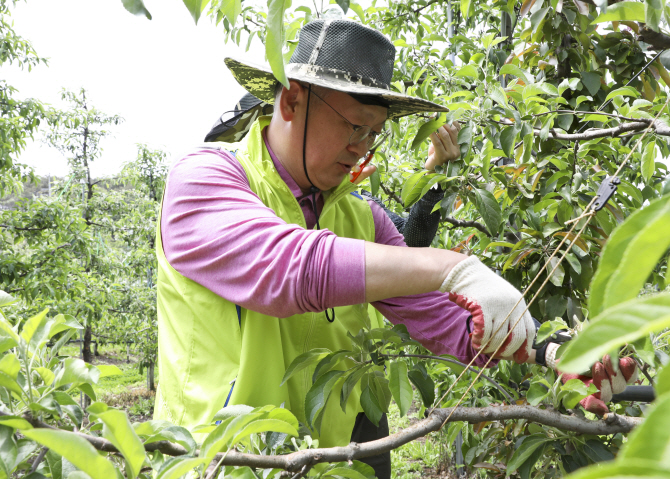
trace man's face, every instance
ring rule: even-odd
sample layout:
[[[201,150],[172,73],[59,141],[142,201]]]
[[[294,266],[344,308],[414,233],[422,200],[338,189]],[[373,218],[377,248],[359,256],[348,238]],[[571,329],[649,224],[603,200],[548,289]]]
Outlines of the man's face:
[[[381,131],[387,116],[387,108],[379,106],[362,104],[346,93],[330,90],[318,89],[317,94],[322,98],[312,95],[310,101],[310,107],[308,123],[306,157],[307,171],[312,182],[321,190],[328,190],[340,184],[345,176],[349,175],[351,169],[369,150],[371,146],[368,142],[369,137],[355,145],[350,145],[349,140],[354,130],[351,124],[370,126],[375,133]]]

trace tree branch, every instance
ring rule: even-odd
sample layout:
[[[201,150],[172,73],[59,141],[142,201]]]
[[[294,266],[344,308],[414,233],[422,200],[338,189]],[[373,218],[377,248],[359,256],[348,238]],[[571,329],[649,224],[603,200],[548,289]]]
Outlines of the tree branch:
[[[584,141],[606,137],[617,137],[623,133],[643,130],[650,126],[650,123],[641,120],[639,121],[625,123],[612,128],[592,129],[586,131],[582,133],[567,134],[557,133],[553,128],[549,132],[549,138],[567,141]],[[670,128],[658,122],[651,122],[652,128],[659,135],[670,136]],[[534,131],[534,136],[540,136],[540,129]]]
[[[640,24],[638,39],[644,42],[649,44],[656,50],[662,50],[670,48],[670,37],[664,34],[653,30],[644,24]]]
[[[40,228],[26,228],[16,227],[12,225],[0,224],[0,227],[5,228],[11,228],[15,230],[24,231],[42,231],[50,228],[51,226],[44,227]]]
[[[458,422],[479,423],[487,421],[499,421],[523,419],[567,431],[593,435],[609,435],[629,432],[641,423],[644,419],[613,414],[606,414],[603,420],[591,420],[578,416],[563,415],[552,409],[541,409],[531,406],[510,405],[477,408],[459,407],[452,414],[452,408],[434,409],[428,417],[401,431],[385,438],[360,444],[352,443],[347,446],[304,450],[285,455],[274,456],[270,455],[265,456],[243,453],[233,450],[216,455],[216,460],[221,460],[221,465],[246,466],[261,468],[276,468],[298,473],[318,463],[332,463],[364,458],[390,451],[432,432],[440,430],[445,420],[449,417],[449,422]],[[159,441],[144,445],[146,451],[158,450],[167,455],[179,456],[188,454],[188,450],[181,446],[167,441]],[[119,452],[109,440],[81,433],[73,433],[85,439],[98,450],[111,453]],[[35,428],[57,429],[26,414],[25,419]],[[0,417],[10,415],[0,411]]]
[[[491,238],[491,234],[488,231],[484,225],[475,221],[461,220],[456,219],[452,217],[445,217],[444,220],[449,223],[455,226],[460,227],[473,227],[479,230],[484,233]]]
[[[402,200],[396,193],[391,191],[382,183],[380,183],[380,186],[385,193],[392,198],[398,203],[404,207],[404,204]]]

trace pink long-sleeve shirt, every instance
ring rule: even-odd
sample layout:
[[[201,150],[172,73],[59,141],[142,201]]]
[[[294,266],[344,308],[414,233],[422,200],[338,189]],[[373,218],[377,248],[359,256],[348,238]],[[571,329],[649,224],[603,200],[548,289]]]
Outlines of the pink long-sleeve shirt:
[[[167,260],[179,273],[241,307],[280,318],[302,313],[323,311],[328,308],[365,302],[365,258],[364,241],[340,237],[328,230],[312,230],[316,220],[310,196],[300,202],[308,229],[284,221],[265,205],[251,189],[243,167],[230,152],[203,147],[174,163],[168,177],[162,212],[162,243]],[[467,363],[476,355],[465,326],[468,312],[449,300],[447,294],[433,293],[392,298],[372,303],[391,323],[405,323],[411,336],[435,354],[450,354]],[[404,239],[384,212],[374,201],[369,200],[374,220],[376,243],[406,247]],[[265,142],[279,174],[296,198],[302,196],[301,190]],[[316,196],[319,210],[324,204],[319,192]],[[482,366],[487,358],[481,355],[475,364]]]

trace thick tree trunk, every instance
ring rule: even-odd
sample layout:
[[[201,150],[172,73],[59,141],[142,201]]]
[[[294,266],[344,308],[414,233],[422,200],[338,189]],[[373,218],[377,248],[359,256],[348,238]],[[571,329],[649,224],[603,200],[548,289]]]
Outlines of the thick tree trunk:
[[[86,326],[85,332],[83,340],[82,355],[82,359],[87,363],[92,363],[91,344],[92,331],[90,326]]]

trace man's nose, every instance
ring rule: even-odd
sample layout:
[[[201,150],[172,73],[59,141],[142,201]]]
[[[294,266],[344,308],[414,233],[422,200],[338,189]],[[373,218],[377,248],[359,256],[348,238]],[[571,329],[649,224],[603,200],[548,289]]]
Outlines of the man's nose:
[[[369,150],[368,141],[365,139],[354,145],[348,145],[347,150],[357,155],[357,158],[362,158]]]

